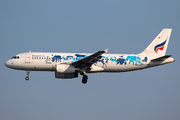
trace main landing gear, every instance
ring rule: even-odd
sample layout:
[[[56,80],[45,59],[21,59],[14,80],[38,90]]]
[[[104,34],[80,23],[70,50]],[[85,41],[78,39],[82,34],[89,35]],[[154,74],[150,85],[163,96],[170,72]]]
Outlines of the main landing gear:
[[[83,75],[82,82],[84,84],[88,83],[87,82],[88,76],[87,75]]]
[[[25,78],[26,81],[30,80],[29,79],[29,75],[30,71],[27,71],[27,76]]]
[[[88,76],[87,77],[86,72],[84,72],[80,75],[83,75],[82,82],[84,84],[88,83],[87,82]]]

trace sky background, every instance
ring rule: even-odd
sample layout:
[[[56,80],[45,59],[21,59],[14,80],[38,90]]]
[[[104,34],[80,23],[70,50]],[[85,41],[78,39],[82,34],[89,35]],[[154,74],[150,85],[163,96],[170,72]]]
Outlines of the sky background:
[[[0,3],[0,91],[0,120],[93,120],[111,120],[115,119],[124,120],[180,120],[180,56],[180,47],[180,0],[99,0],[28,0],[1,0]],[[172,28],[172,32],[168,48],[166,53],[172,55],[176,62],[157,67],[145,69],[140,71],[136,71],[123,73],[102,73],[88,74],[89,78],[86,85],[81,83],[82,75],[77,78],[65,80],[55,78],[54,72],[30,72],[30,81],[25,81],[26,71],[13,70],[5,67],[4,63],[13,56],[19,53],[27,52],[30,50],[33,52],[79,52],[92,53],[109,48],[108,53],[134,54],[139,53],[145,49],[148,45],[159,33],[164,28]]]

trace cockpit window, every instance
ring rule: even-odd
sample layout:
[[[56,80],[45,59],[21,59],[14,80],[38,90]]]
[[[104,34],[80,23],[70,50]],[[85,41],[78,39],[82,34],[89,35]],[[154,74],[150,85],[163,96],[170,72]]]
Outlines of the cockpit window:
[[[15,56],[14,56],[10,59],[15,59]]]
[[[19,59],[19,56],[14,56],[10,59]]]

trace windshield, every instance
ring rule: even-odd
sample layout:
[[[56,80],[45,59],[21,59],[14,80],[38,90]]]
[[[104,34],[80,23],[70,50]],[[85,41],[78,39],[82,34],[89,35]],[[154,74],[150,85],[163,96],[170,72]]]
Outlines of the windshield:
[[[19,56],[14,56],[10,59],[19,59]]]

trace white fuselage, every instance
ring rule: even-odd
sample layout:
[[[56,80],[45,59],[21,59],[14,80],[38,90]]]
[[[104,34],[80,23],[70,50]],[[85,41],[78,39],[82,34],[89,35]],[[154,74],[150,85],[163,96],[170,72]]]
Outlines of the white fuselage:
[[[36,71],[56,71],[56,65],[64,63],[69,64],[84,58],[92,54],[90,53],[54,53],[36,52],[31,52],[27,53],[22,53],[17,55],[13,58],[9,60],[5,63],[6,66],[13,69],[23,70]],[[160,65],[172,62],[175,60],[173,58],[169,58],[162,62],[163,61],[157,62],[151,62],[151,59],[154,59],[154,56],[148,56],[139,54],[135,55],[131,54],[103,54],[101,59],[92,65],[91,70],[85,72],[122,72],[136,70]]]

